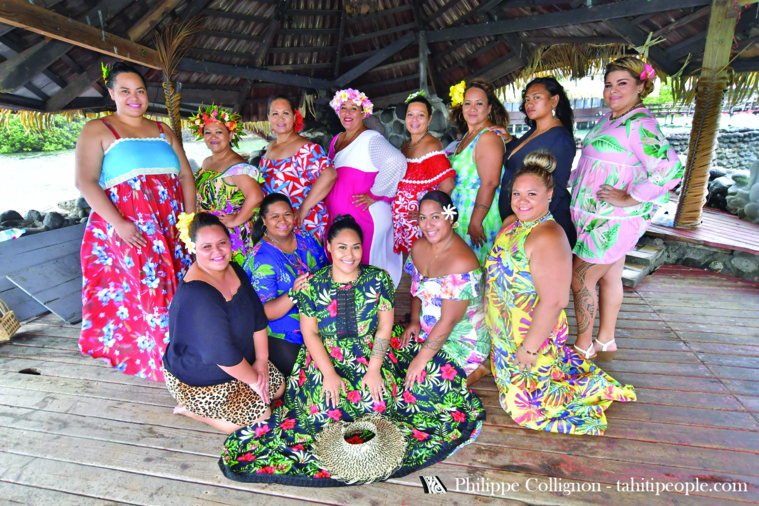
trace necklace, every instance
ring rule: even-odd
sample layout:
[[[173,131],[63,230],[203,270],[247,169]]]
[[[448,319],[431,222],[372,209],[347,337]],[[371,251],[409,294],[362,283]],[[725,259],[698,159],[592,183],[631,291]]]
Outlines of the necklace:
[[[550,210],[542,216],[536,219],[531,221],[523,222],[518,219],[516,220],[517,226],[524,228],[531,228],[535,226],[545,220],[550,214]]]
[[[475,131],[469,131],[465,136],[460,142],[457,146],[456,150],[454,152],[454,156],[458,155],[463,150],[468,138]]]
[[[429,132],[427,130],[424,135],[416,142],[412,145],[410,145],[411,140],[408,141],[406,147],[407,150],[413,149],[416,146],[427,136]]]
[[[292,253],[288,253],[281,248],[279,242],[272,237],[266,232],[265,234],[275,248],[282,253],[285,259],[290,265],[298,275],[305,273],[310,271],[308,267],[303,260],[297,253],[297,240],[296,243],[296,248]],[[295,263],[291,257],[295,257]]]
[[[453,240],[453,235],[456,233],[452,233],[451,237],[449,239],[445,245],[443,247],[427,265],[427,267],[426,271],[428,275],[424,277],[430,278],[429,277],[430,270],[433,264],[440,254],[447,249]]]
[[[642,102],[638,102],[629,108],[621,114],[615,117],[612,113],[611,120],[615,120],[620,118],[639,106],[642,105]]]

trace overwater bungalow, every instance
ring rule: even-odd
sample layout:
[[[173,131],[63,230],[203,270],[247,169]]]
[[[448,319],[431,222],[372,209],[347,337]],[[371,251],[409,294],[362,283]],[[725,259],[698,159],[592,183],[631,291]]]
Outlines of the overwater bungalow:
[[[538,432],[520,427],[501,409],[493,377],[486,377],[473,388],[486,407],[487,419],[479,438],[449,459],[414,474],[364,486],[313,489],[272,484],[249,484],[226,480],[217,466],[224,436],[188,418],[171,414],[175,403],[164,386],[129,376],[82,355],[77,346],[81,316],[81,274],[78,255],[84,224],[0,243],[0,296],[23,324],[11,339],[0,344],[0,502],[34,504],[217,504],[221,503],[424,504],[718,504],[759,503],[759,281],[720,274],[725,263],[742,262],[750,274],[759,254],[759,225],[704,206],[721,108],[725,100],[738,101],[756,92],[759,81],[759,4],[754,0],[153,0],[0,0],[0,121],[18,113],[29,128],[43,129],[52,114],[95,117],[114,110],[101,75],[101,64],[123,59],[141,67],[148,83],[149,114],[166,117],[176,132],[201,103],[217,103],[239,112],[247,130],[266,134],[267,98],[280,92],[298,98],[310,118],[332,128],[321,114],[334,90],[351,86],[369,94],[378,110],[394,106],[420,87],[447,102],[450,86],[481,76],[498,87],[523,85],[536,74],[578,78],[596,73],[610,60],[625,54],[643,55],[660,77],[670,79],[677,98],[695,109],[684,176],[670,226],[655,225],[647,237],[663,239],[628,255],[628,279],[616,335],[623,349],[604,369],[621,382],[636,385],[637,403],[615,403],[607,412],[610,426],[604,437],[591,438]],[[680,265],[666,264],[670,244],[699,250]],[[578,332],[571,303],[567,311],[571,334]],[[183,43],[170,50],[180,28],[185,30]],[[399,294],[398,318],[409,311]],[[714,266],[698,265],[696,258],[711,258]],[[587,93],[601,98],[603,83]],[[32,166],[29,186],[17,190],[34,192]],[[398,293],[409,293],[406,279]]]

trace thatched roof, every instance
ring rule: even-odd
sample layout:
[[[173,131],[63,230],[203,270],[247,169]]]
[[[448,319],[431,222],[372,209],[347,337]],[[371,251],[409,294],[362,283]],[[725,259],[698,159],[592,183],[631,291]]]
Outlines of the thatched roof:
[[[580,77],[619,53],[640,51],[648,38],[661,41],[648,49],[648,58],[663,75],[698,73],[702,61],[711,4],[710,0],[626,0],[614,2],[592,0],[255,0],[46,0],[10,0],[0,4],[0,36],[0,108],[46,112],[71,110],[102,111],[112,106],[100,75],[100,61],[115,61],[114,47],[120,57],[144,64],[153,114],[165,111],[161,72],[155,63],[154,30],[164,30],[171,22],[202,16],[200,31],[188,38],[190,49],[171,79],[182,84],[181,110],[185,115],[202,103],[214,102],[238,108],[246,121],[264,120],[267,97],[283,92],[297,98],[309,92],[318,103],[324,103],[335,89],[350,86],[366,92],[378,107],[398,102],[420,86],[420,47],[427,46],[429,87],[446,100],[451,84],[481,76],[502,87],[540,71]],[[732,67],[745,75],[739,78],[745,87],[756,86],[759,64],[759,22],[752,6],[739,7]],[[356,13],[355,3],[369,5],[368,12]]]

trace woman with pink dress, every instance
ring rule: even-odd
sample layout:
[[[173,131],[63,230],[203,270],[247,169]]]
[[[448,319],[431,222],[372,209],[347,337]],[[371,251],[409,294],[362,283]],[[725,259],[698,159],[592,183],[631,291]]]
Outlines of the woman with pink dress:
[[[362,120],[371,115],[373,106],[366,96],[357,90],[347,89],[337,92],[330,104],[338,115],[345,131],[335,136],[330,145],[329,158],[333,161],[337,174],[335,184],[327,198],[327,207],[331,223],[337,215],[351,215],[362,229],[364,236],[364,245],[361,263],[381,268],[389,273],[396,287],[399,285],[402,272],[402,256],[394,251],[394,243],[391,205],[396,194],[398,185],[406,170],[406,160],[402,153],[390,144],[380,133],[366,128]]]
[[[401,151],[407,160],[407,170],[400,182],[396,196],[393,202],[394,252],[408,255],[414,242],[422,236],[418,221],[420,199],[429,192],[438,189],[450,195],[455,185],[455,174],[439,140],[428,132],[433,112],[430,102],[426,99],[424,90],[411,94],[406,100],[406,127],[410,135],[410,140],[402,146]]]
[[[653,115],[641,102],[653,89],[654,69],[636,57],[622,57],[606,66],[604,100],[612,110],[596,124],[583,141],[582,154],[577,168],[570,176],[572,198],[570,212],[577,231],[577,242],[574,251],[572,287],[578,331],[575,347],[587,359],[595,358],[611,360],[617,348],[615,341],[615,326],[623,298],[622,273],[626,254],[633,248],[649,226],[658,205],[668,202],[668,193],[681,181],[683,168],[676,154]],[[597,339],[591,340],[597,306],[602,314]]]

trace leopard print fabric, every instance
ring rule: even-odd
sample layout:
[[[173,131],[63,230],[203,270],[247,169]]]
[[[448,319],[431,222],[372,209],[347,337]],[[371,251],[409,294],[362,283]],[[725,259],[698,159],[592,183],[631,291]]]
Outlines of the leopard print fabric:
[[[183,383],[168,371],[163,369],[166,385],[173,398],[181,405],[189,411],[199,416],[215,419],[222,419],[240,426],[246,426],[252,424],[264,414],[268,407],[254,390],[247,384],[235,379],[221,384],[210,386],[192,386]],[[269,395],[273,396],[284,382],[285,378],[272,363],[268,361]]]

